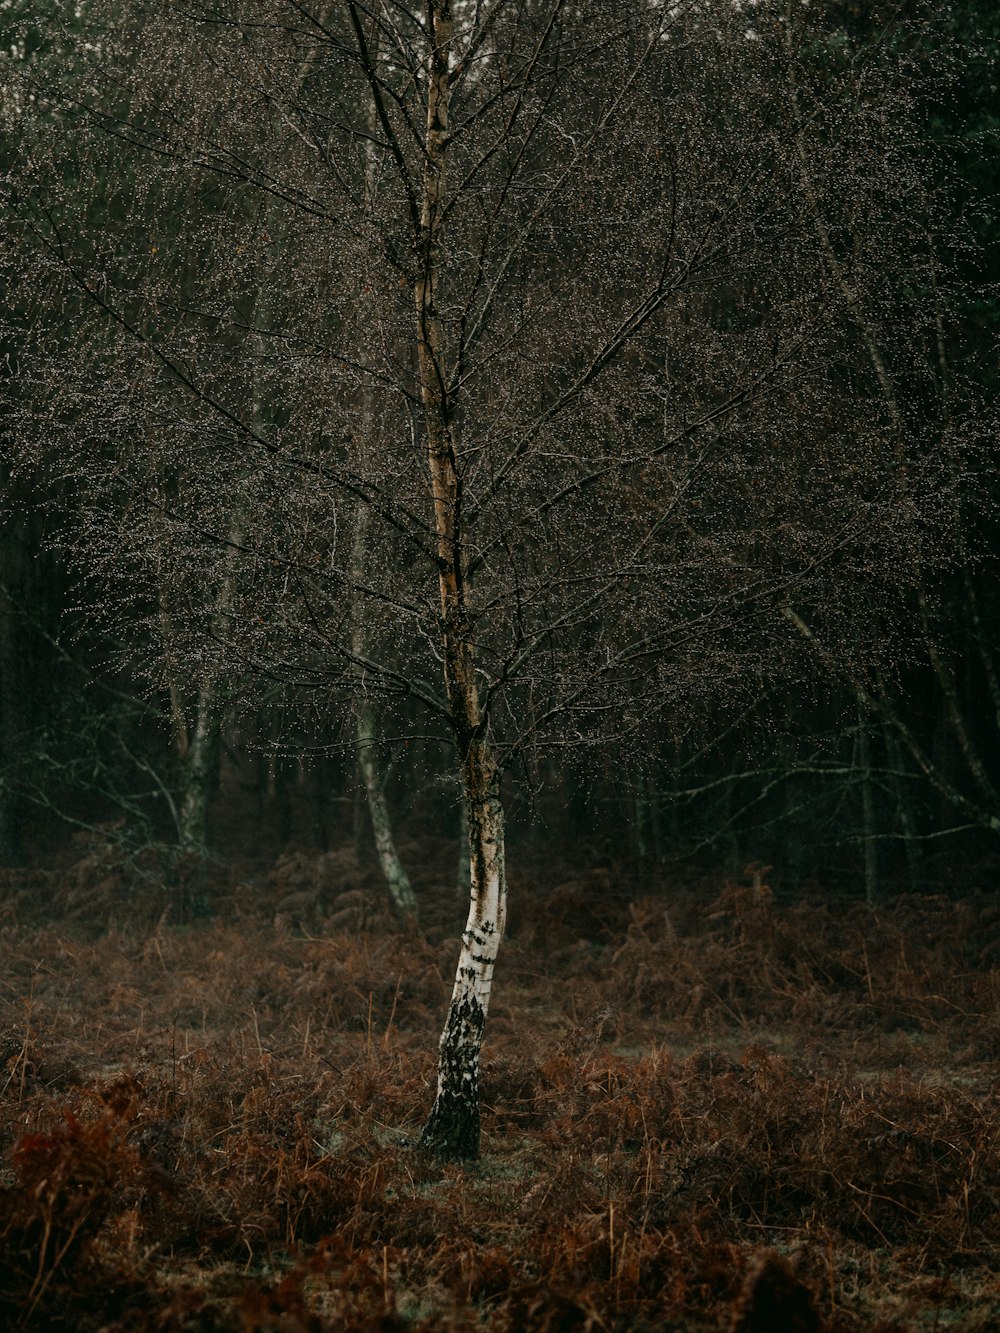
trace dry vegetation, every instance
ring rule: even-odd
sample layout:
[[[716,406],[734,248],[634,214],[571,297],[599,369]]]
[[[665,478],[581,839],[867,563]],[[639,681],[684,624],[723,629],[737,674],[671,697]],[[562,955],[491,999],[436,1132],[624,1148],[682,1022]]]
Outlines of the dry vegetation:
[[[552,888],[514,881],[512,929],[501,958],[484,1068],[484,1158],[470,1167],[443,1165],[407,1145],[430,1106],[435,1040],[450,988],[462,915],[444,869],[426,871],[422,934],[398,932],[370,876],[346,853],[288,856],[269,871],[230,868],[197,890],[215,897],[214,916],[193,916],[194,889],[169,893],[95,843],[52,871],[7,877],[0,920],[5,961],[0,1057],[3,1175],[0,1197],[0,1323],[34,1329],[131,1330],[641,1330],[994,1329],[1000,1326],[1000,1081],[1000,910],[989,900],[900,899],[874,913],[856,905],[776,904],[758,875],[747,884],[640,895],[602,873]]]

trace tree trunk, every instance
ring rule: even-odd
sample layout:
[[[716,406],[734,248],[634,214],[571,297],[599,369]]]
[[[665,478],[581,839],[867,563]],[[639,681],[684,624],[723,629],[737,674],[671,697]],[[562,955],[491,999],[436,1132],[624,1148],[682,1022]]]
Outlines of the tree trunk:
[[[214,702],[214,693],[210,686],[204,685],[198,689],[195,723],[186,736],[186,742],[182,757],[182,786],[177,807],[177,822],[178,844],[182,851],[201,854],[205,852],[207,807],[218,754],[219,724]]]
[[[495,762],[487,746],[475,743],[466,755],[464,774],[469,795],[469,824],[471,869],[470,906],[450,1007],[439,1045],[437,1095],[420,1144],[446,1157],[469,1159],[478,1157],[480,1141],[479,1058],[490,998],[494,966],[506,919],[506,893],[504,851],[504,817]]]
[[[417,899],[406,871],[398,856],[393,835],[391,820],[376,759],[377,729],[375,713],[367,699],[363,697],[358,702],[356,716],[357,756],[365,787],[368,808],[379,864],[389,890],[394,907],[403,918],[414,917],[417,912]]]
[[[475,643],[470,622],[468,572],[464,541],[461,474],[456,446],[445,337],[440,305],[443,276],[439,252],[446,159],[449,135],[451,0],[427,0],[425,11],[429,48],[426,127],[417,242],[417,278],[414,285],[418,377],[432,502],[440,600],[440,626],[445,683],[469,816],[471,872],[470,907],[451,1003],[440,1041],[437,1096],[421,1138],[422,1146],[450,1158],[474,1158],[479,1154],[479,1058],[495,963],[506,915],[503,813],[499,770],[477,684]]]
[[[398,855],[393,834],[391,818],[377,761],[378,724],[375,712],[366,694],[359,692],[355,713],[356,752],[364,786],[369,816],[379,864],[395,909],[403,919],[417,916],[418,902],[408,875]],[[370,512],[368,504],[360,502],[357,508],[351,567],[352,581],[357,588],[363,582],[365,558],[367,553]],[[356,605],[353,609],[352,651],[358,659],[364,656],[366,648],[363,615]],[[373,427],[373,413],[369,394],[365,389],[361,409],[361,437],[358,448],[363,449]]]
[[[404,920],[416,918],[418,904],[411,882],[397,852],[391,818],[377,761],[378,719],[362,683],[355,712],[356,749],[378,861],[395,909]],[[371,507],[362,499],[357,505],[351,559],[351,581],[356,602],[352,609],[351,651],[359,661],[366,656],[366,640],[363,608],[358,605],[358,590],[363,586],[369,551]],[[359,461],[368,457],[376,428],[376,407],[370,381],[363,377],[354,444]],[[376,162],[377,115],[369,116],[369,137],[365,144],[365,189],[366,211],[372,208]],[[374,297],[365,289],[359,293],[358,344],[368,352],[365,341],[375,320]],[[368,50],[370,60],[378,60],[379,28],[373,27]]]

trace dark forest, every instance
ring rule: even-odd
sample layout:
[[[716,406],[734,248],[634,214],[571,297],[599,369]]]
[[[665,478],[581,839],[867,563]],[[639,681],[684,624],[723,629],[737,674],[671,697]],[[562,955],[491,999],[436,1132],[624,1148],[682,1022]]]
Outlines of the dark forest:
[[[368,1330],[895,1330],[1000,1327],[1000,902],[1000,537],[996,522],[1000,16],[986,0],[368,0],[10,0],[0,8],[0,951],[0,1317],[11,1327],[113,1333]]]

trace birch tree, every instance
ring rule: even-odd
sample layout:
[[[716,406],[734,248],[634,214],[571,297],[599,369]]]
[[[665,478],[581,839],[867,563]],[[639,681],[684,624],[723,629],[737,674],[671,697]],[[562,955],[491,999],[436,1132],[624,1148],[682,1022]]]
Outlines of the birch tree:
[[[93,498],[88,554],[120,588],[151,560],[151,525],[171,550],[171,578],[213,608],[175,639],[192,661],[236,675],[247,703],[279,679],[320,712],[376,703],[387,735],[413,727],[451,741],[468,818],[470,901],[423,1146],[446,1156],[475,1157],[480,1146],[479,1058],[506,915],[504,772],[547,749],[579,754],[613,739],[621,754],[638,754],[653,730],[681,736],[694,716],[806,669],[810,655],[785,614],[791,593],[832,632],[854,620],[859,598],[891,600],[913,527],[926,521],[911,477],[906,502],[866,423],[842,418],[845,306],[817,240],[792,137],[805,134],[788,95],[784,7],[758,6],[752,28],[736,6],[557,0],[424,0],[423,5],[221,0],[210,6],[115,5],[86,77],[54,91],[129,219],[119,236],[94,238],[82,224],[86,186],[54,203],[35,174],[16,199],[75,324],[75,349],[95,349],[114,331],[114,356],[83,352],[37,372],[62,421],[65,460]],[[266,314],[247,291],[252,255],[271,245],[282,259]],[[845,97],[829,158],[848,179],[863,159]],[[164,182],[183,179],[201,205],[171,219],[160,251]],[[266,378],[273,410],[265,423],[247,410],[246,380]],[[358,446],[358,402],[368,423]],[[234,505],[252,518],[234,529]]]

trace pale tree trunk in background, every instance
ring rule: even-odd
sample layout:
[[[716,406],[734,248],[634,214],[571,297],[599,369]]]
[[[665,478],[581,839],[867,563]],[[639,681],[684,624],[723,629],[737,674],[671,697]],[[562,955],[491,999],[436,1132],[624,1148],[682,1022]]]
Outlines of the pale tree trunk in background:
[[[171,804],[177,847],[183,852],[204,853],[208,797],[218,753],[218,728],[211,685],[204,683],[197,685],[192,704],[187,701],[174,664],[175,638],[173,618],[169,604],[168,575],[161,574],[158,588],[160,632],[162,636],[165,671],[169,693],[172,739],[179,766],[176,795]]]
[[[475,651],[469,623],[469,593],[460,506],[461,488],[446,370],[445,342],[441,314],[439,231],[448,137],[452,24],[451,0],[427,0],[425,21],[430,45],[425,150],[420,208],[419,269],[414,289],[419,386],[432,497],[439,580],[441,628],[445,681],[468,809],[471,871],[470,906],[451,1002],[439,1047],[437,1096],[421,1137],[421,1145],[449,1158],[477,1157],[480,1139],[479,1058],[490,998],[494,967],[506,917],[504,826],[499,770],[477,686]]]
[[[182,786],[178,803],[177,829],[179,846],[182,850],[200,853],[205,850],[207,809],[217,761],[220,729],[216,708],[215,693],[211,686],[205,685],[198,690],[195,705],[194,723],[187,735],[186,747],[182,755]]]
[[[362,698],[356,706],[356,731],[358,760],[364,783],[368,810],[379,864],[396,911],[404,918],[415,916],[418,910],[417,898],[407,873],[399,858],[394,839],[391,818],[385,798],[377,761],[378,727],[375,713],[367,699]]]
[[[395,908],[402,918],[414,917],[418,909],[417,897],[396,849],[391,818],[385,798],[383,783],[377,762],[378,730],[376,714],[366,695],[361,691],[355,706],[356,752],[365,790],[368,811],[379,864]],[[352,580],[356,585],[362,581],[368,541],[369,507],[362,502],[358,504],[352,558]],[[356,604],[353,609],[352,650],[356,657],[365,656],[365,637],[361,611]],[[364,423],[363,430],[371,424],[371,407],[366,393],[362,414]]]
[[[160,578],[160,622],[163,635],[175,746],[181,762],[181,784],[175,814],[179,847],[185,851],[202,853],[206,850],[207,814],[210,792],[216,777],[222,726],[222,700],[216,679],[198,680],[190,697],[179,685],[170,664],[172,623],[165,580]],[[248,324],[265,337],[275,314],[276,287],[273,271],[275,264],[267,258],[269,248],[277,245],[272,202],[267,203],[259,220],[256,241],[258,257],[254,296]],[[213,629],[225,638],[224,620],[232,605],[238,550],[245,538],[245,508],[238,493],[233,493],[222,586],[212,611]],[[272,418],[266,392],[266,376],[258,372],[254,375],[249,409],[253,432],[259,438],[265,438]]]
[[[206,847],[208,803],[217,772],[227,693],[215,677],[196,681],[192,689],[186,689],[178,682],[178,673],[171,663],[173,629],[168,574],[160,579],[159,600],[175,749],[180,760],[180,786],[173,811],[180,849],[203,854]],[[253,432],[258,439],[266,438],[273,424],[273,406],[269,398],[269,375],[259,367],[266,363],[266,343],[280,323],[278,308],[282,289],[277,273],[282,256],[277,196],[268,193],[261,211],[254,240],[257,262],[248,328],[260,342],[248,406]],[[227,634],[225,621],[232,609],[240,551],[247,534],[248,505],[237,489],[232,495],[224,569],[219,592],[213,607],[207,608],[214,638],[224,640]],[[304,84],[309,62],[301,64],[287,88],[293,99]],[[269,760],[269,796],[274,799],[276,785],[275,754]],[[271,110],[268,128],[272,134],[277,127]]]
[[[355,708],[355,731],[356,749],[378,861],[395,909],[402,918],[415,918],[418,910],[417,898],[406,870],[399,857],[394,838],[391,817],[385,797],[383,779],[378,766],[379,727],[376,713],[362,685]],[[354,538],[351,556],[351,582],[356,590],[363,584],[369,544],[370,506],[361,500],[356,509]],[[367,380],[362,383],[358,430],[355,436],[355,448],[360,461],[368,454],[376,424],[376,414],[371,387]],[[376,123],[372,115],[369,126],[371,136],[365,144],[365,187],[366,209],[370,211],[374,177]],[[354,597],[351,650],[357,659],[367,657],[363,608]],[[359,342],[363,344],[375,319],[371,304],[362,300],[359,304],[360,315]],[[378,36],[377,29],[369,48],[371,59],[377,59]]]

